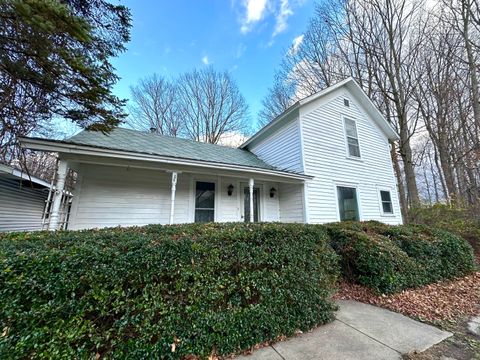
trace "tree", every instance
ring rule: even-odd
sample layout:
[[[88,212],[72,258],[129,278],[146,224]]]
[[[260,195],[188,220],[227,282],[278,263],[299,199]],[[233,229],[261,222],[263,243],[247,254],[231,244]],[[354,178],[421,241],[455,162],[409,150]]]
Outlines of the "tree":
[[[70,120],[82,127],[93,130],[108,131],[124,118],[123,108],[124,102],[112,94],[111,90],[113,85],[118,79],[108,59],[125,50],[124,43],[129,40],[130,20],[130,12],[125,6],[113,5],[104,0],[2,0],[0,6],[0,156],[2,161],[11,161],[18,153],[16,142],[17,137],[27,135],[48,124],[53,118],[60,117]]]
[[[130,87],[132,104],[128,107],[130,112],[130,116],[128,122],[131,126],[140,130],[151,130],[163,135],[174,136],[179,136],[182,129],[183,124],[179,115],[179,108],[177,100],[177,89],[175,85],[159,75],[153,74],[153,75],[141,80],[138,85]]]
[[[244,133],[247,129],[248,107],[236,84],[228,72],[218,72],[211,67],[201,70],[195,70],[183,74],[179,77],[177,85],[178,89],[179,111],[180,117],[185,123],[185,132],[187,137],[193,140],[215,144],[219,142],[223,134],[235,132]]]

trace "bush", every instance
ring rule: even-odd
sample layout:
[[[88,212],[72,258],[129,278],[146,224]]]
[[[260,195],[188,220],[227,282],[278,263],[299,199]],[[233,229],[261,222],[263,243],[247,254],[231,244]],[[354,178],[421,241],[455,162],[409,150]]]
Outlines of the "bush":
[[[390,226],[377,222],[365,222],[338,223],[327,225],[331,240],[331,245],[341,258],[341,265],[344,277],[348,279],[370,287],[381,293],[392,293],[407,288],[417,287],[441,280],[464,275],[475,270],[475,261],[472,248],[465,240],[458,236],[443,230],[433,229],[423,226]]]
[[[435,206],[418,208],[410,210],[410,216],[413,223],[436,227],[458,234],[469,242],[472,246],[477,255],[478,259],[480,259],[480,219],[478,209],[461,208],[440,204],[433,205]]]
[[[192,355],[207,357],[213,352],[222,355],[249,348],[253,345],[331,321],[334,305],[330,299],[337,272],[337,257],[329,246],[325,228],[316,226],[269,224],[208,224],[204,225],[161,226],[83,231],[20,233],[3,235],[0,241],[0,335],[0,358],[91,358],[99,355],[114,358],[183,358]]]

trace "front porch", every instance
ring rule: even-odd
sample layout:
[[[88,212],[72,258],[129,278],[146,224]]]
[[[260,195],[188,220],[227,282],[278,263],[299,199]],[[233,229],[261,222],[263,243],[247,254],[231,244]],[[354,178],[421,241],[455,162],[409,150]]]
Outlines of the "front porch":
[[[304,210],[304,180],[296,174],[266,174],[256,170],[235,170],[222,167],[204,167],[121,159],[116,159],[63,154],[59,162],[56,188],[58,193],[62,188],[66,172],[71,168],[77,173],[77,179],[73,193],[73,199],[67,229],[82,229],[121,226],[139,226],[149,224],[173,224],[197,222],[223,222],[256,221],[305,222]],[[58,209],[54,198],[50,220],[49,229],[54,230],[59,228]]]

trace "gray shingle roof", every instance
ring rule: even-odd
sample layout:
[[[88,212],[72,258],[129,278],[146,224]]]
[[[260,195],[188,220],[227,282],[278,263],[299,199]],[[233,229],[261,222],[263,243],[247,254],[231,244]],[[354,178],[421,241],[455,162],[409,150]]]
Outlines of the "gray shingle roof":
[[[116,128],[108,134],[85,130],[70,138],[63,141],[66,143],[91,146],[114,150],[134,152],[146,154],[177,158],[244,166],[273,170],[277,169],[266,163],[248,150],[204,143],[184,139],[165,136],[153,133],[149,133],[123,128]]]

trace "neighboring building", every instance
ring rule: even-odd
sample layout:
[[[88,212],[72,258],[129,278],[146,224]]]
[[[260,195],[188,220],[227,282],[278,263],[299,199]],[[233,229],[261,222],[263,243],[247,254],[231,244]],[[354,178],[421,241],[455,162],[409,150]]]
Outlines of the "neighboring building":
[[[38,178],[27,175],[26,173],[6,165],[0,164],[0,231],[28,231],[41,230],[43,221],[44,212],[50,189],[50,184]]]
[[[271,221],[320,223],[351,219],[380,221],[393,224],[402,223],[394,173],[390,157],[389,140],[396,141],[399,137],[353,79],[348,79],[296,103],[238,148],[230,148],[119,128],[107,135],[97,132],[84,131],[64,141],[27,138],[21,139],[22,147],[58,153],[60,158],[56,187],[62,190],[67,169],[71,168],[78,172],[69,223],[69,229],[80,229],[97,227],[218,221]],[[57,205],[53,202],[50,229],[56,229],[58,225]]]

